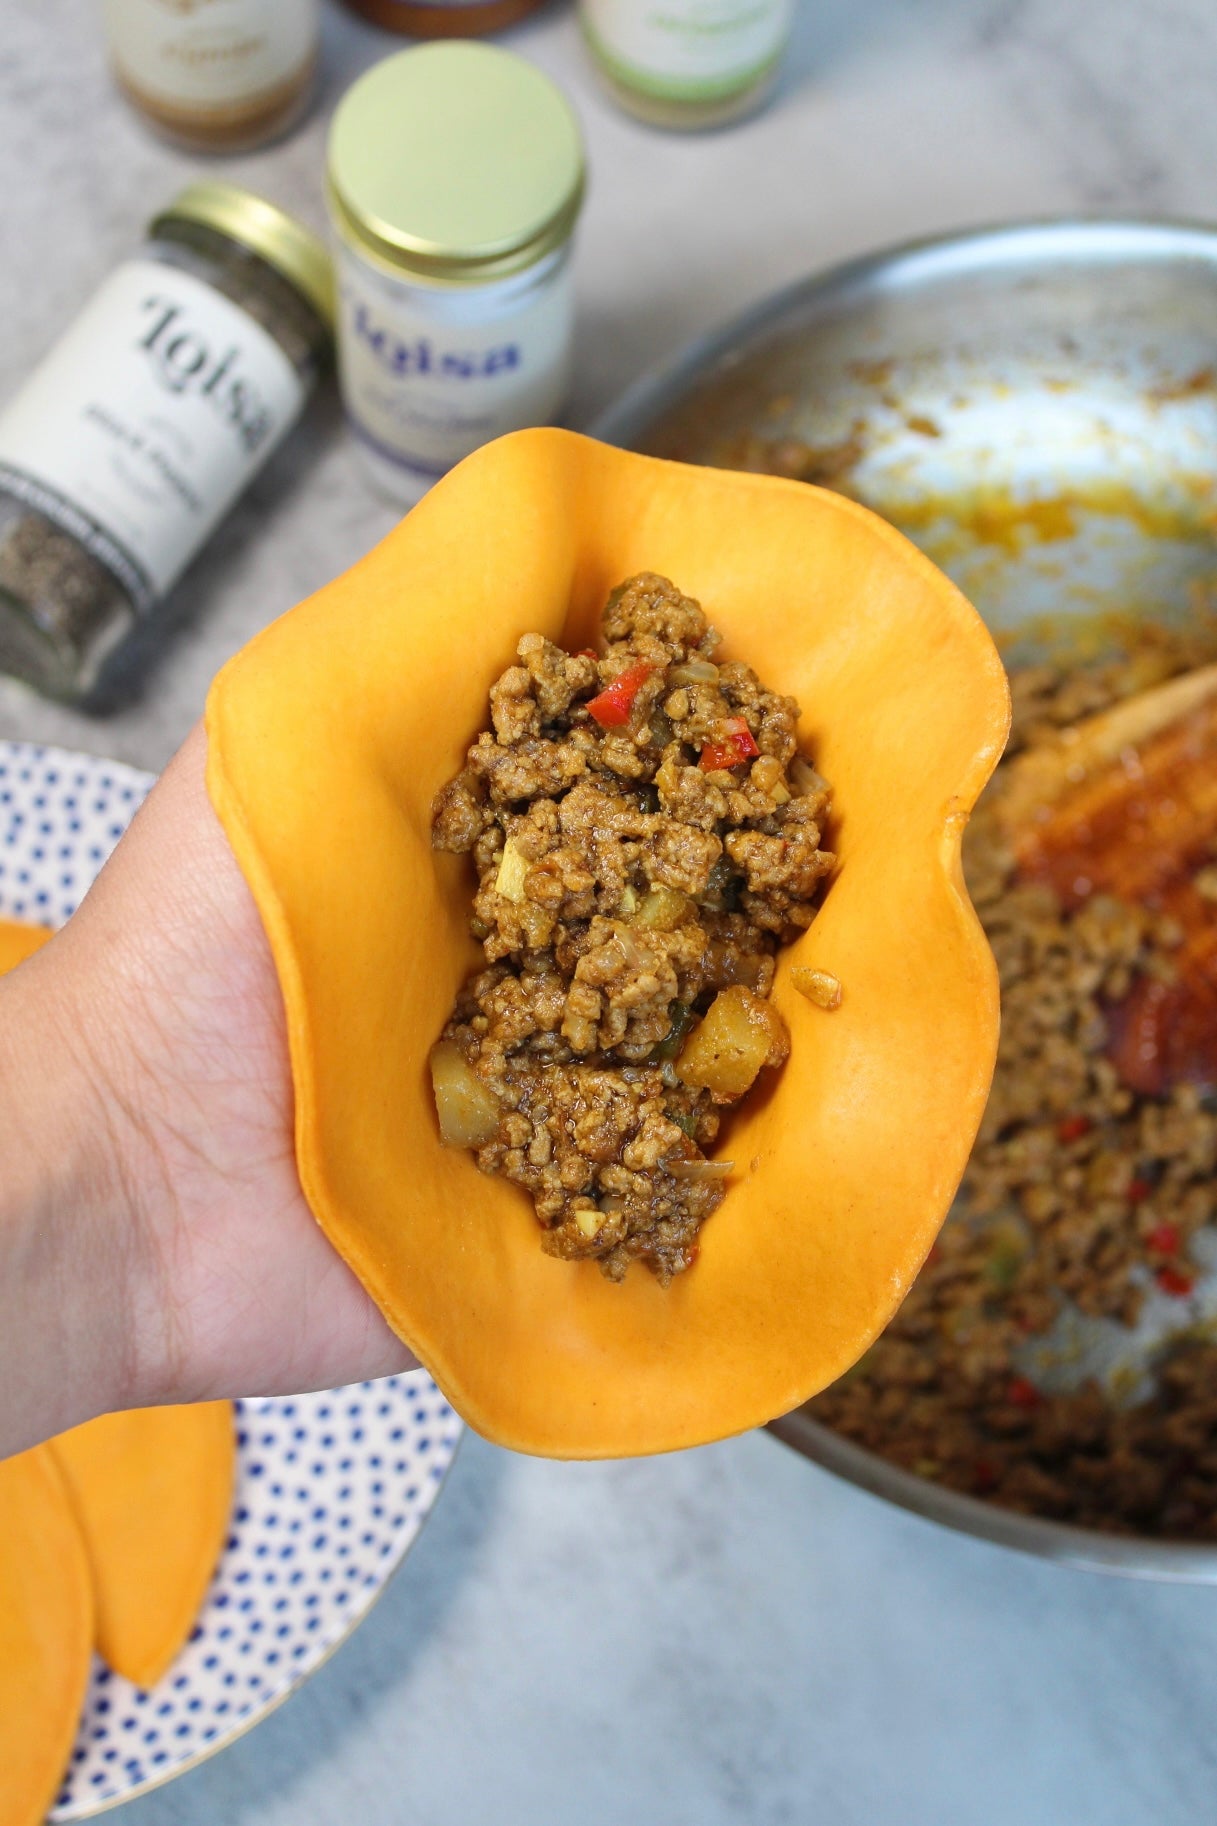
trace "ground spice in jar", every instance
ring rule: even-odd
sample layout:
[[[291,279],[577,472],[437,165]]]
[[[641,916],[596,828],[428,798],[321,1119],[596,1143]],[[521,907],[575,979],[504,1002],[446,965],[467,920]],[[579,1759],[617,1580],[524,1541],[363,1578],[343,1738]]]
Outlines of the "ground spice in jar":
[[[320,0],[104,0],[103,15],[113,75],[128,101],[158,133],[180,145],[206,152],[232,152],[256,147],[286,131],[306,108],[313,86],[320,30]]]
[[[86,697],[111,651],[172,585],[296,419],[330,351],[332,306],[329,257],[311,234],[268,202],[227,185],[195,185],[153,222],[141,253],[116,269],[0,416],[0,668],[69,701]]]

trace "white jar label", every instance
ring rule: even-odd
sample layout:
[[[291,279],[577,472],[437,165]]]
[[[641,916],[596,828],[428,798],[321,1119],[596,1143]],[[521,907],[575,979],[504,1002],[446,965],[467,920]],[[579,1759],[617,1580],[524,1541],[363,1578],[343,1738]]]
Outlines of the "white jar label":
[[[739,89],[760,78],[779,55],[792,24],[794,0],[581,0],[582,25],[592,48],[609,72],[627,86],[662,99],[710,100]]]
[[[156,261],[136,259],[116,269],[0,416],[0,479],[8,489],[73,534],[114,571],[142,611],[167,590],[296,418],[304,400],[304,383],[273,337],[233,303],[193,275]]]
[[[121,76],[148,99],[182,107],[240,105],[277,88],[299,74],[314,52],[319,30],[319,0],[105,0],[105,22],[112,55]]]
[[[482,444],[512,430],[551,422],[562,410],[569,384],[573,307],[567,262],[535,284],[506,281],[494,287],[436,293],[383,276],[345,248],[340,250],[339,365],[344,404],[354,432],[382,459],[415,476],[436,477]]]

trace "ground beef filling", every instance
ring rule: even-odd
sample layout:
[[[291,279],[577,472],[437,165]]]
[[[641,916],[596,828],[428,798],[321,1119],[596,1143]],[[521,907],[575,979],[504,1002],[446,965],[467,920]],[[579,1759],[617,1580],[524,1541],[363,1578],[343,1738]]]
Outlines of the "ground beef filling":
[[[790,1043],[770,997],[777,948],[805,930],[834,859],[821,845],[829,788],[796,749],[797,703],[764,687],[747,665],[715,660],[719,639],[697,604],[660,576],[644,573],[614,590],[603,613],[603,651],[569,654],[536,633],[520,640],[517,660],[490,689],[490,723],[433,809],[433,846],[473,856],[478,882],[470,925],[487,965],[465,985],[431,1061],[444,1140],[473,1148],[478,1167],[522,1185],[534,1198],[545,1250],[564,1258],[593,1258],[616,1281],[636,1259],[666,1281],[693,1263],[700,1227],[722,1200],[729,1163],[708,1160],[722,1116],[763,1066],[780,1066]]]

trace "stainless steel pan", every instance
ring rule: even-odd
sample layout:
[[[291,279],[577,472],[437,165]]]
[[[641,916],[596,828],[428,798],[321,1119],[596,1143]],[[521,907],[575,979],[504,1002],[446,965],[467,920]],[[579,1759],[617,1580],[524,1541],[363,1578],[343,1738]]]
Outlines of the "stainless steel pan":
[[[630,391],[593,429],[604,439],[665,456],[735,466],[786,461],[793,472],[845,488],[901,526],[951,573],[984,614],[1015,663],[1065,642],[1071,651],[1120,641],[1120,616],[1168,619],[1187,615],[1191,591],[1217,587],[1217,232],[1187,224],[1069,221],[1002,228],[910,245],[811,278],[767,300]],[[1010,1512],[909,1474],[835,1435],[801,1410],[773,1426],[782,1439],[860,1487],[948,1526],[1092,1569],[1158,1578],[1217,1582],[1217,1547],[1101,1534]]]

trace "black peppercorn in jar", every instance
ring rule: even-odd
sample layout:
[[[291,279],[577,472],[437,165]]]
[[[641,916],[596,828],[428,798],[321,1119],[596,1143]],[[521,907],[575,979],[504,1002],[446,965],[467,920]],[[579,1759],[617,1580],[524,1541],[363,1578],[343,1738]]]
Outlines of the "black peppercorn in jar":
[[[201,184],[189,189],[152,222],[139,254],[116,269],[0,415],[0,668],[69,701],[86,696],[109,654],[138,620],[163,597],[295,420],[331,350],[331,269],[325,249],[308,231],[271,204],[231,185]]]

